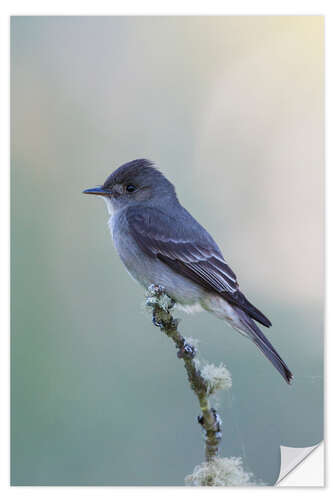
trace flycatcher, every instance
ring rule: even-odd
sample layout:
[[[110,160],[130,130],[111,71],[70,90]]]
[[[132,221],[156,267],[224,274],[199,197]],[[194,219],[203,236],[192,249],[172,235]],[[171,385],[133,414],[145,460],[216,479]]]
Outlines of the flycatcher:
[[[174,187],[159,170],[155,168],[151,162],[145,159],[137,159],[121,166],[108,177],[102,186],[85,190],[84,193],[101,196],[105,200],[110,217],[109,226],[116,250],[131,276],[147,289],[151,284],[160,285],[175,302],[188,312],[203,309],[213,313],[254,342],[280,373],[288,384],[292,381],[293,375],[272,345],[260,330],[255,321],[266,327],[271,327],[271,322],[264,314],[248,301],[244,294],[240,291],[236,276],[226,262],[218,246],[210,235],[179,202]]]

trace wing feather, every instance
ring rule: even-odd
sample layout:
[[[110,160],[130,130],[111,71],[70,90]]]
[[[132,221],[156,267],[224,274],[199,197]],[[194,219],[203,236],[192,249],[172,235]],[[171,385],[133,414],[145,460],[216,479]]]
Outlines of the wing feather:
[[[271,326],[270,321],[257,309],[252,305],[240,291],[236,276],[232,270],[225,261],[222,254],[217,245],[206,230],[201,226],[184,209],[183,216],[184,220],[176,221],[169,215],[160,210],[147,207],[131,207],[125,212],[129,230],[136,242],[147,255],[157,258],[179,273],[197,283],[205,289],[219,294],[230,303],[237,306],[246,312],[254,319],[266,326]]]

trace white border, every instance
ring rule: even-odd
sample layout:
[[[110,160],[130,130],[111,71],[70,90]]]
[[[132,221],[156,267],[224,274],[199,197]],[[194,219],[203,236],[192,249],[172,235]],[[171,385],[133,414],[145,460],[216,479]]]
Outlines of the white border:
[[[2,242],[0,263],[1,267],[1,348],[0,368],[2,405],[0,433],[0,488],[1,498],[13,497],[36,498],[54,497],[71,498],[113,497],[121,498],[129,495],[153,497],[157,494],[162,499],[168,495],[195,496],[205,494],[232,497],[243,493],[248,498],[267,496],[267,488],[252,488],[244,490],[234,489],[221,489],[177,488],[158,488],[123,488],[91,487],[63,487],[59,488],[47,487],[9,487],[9,306],[9,163],[9,78],[5,75],[9,75],[9,15],[194,15],[314,15],[318,14],[325,15],[326,87],[326,138],[332,137],[332,131],[328,128],[332,101],[331,96],[332,82],[332,34],[333,30],[331,10],[332,1],[281,0],[257,1],[184,1],[180,0],[158,1],[136,0],[108,1],[62,1],[13,1],[3,2],[0,9],[1,17],[0,31],[1,93],[0,107],[1,139],[0,147],[1,161],[1,189],[0,204]],[[330,145],[327,139],[326,146],[326,233],[326,256],[333,254],[332,233],[328,224],[328,215],[331,211],[333,203],[328,195],[332,193],[332,167],[329,153]],[[299,494],[303,498],[313,494],[327,494],[328,489],[318,490],[300,488],[288,490],[283,488],[283,496],[296,498]],[[326,258],[327,294],[326,304],[330,305],[332,276],[331,266]],[[326,348],[328,343],[332,314],[327,306],[326,313]],[[270,488],[269,494],[279,494],[281,489]],[[327,404],[326,421],[329,421],[329,405]]]
[[[96,0],[92,2],[87,0],[63,0],[43,2],[42,0],[13,0],[2,2],[1,12],[5,15],[321,15],[328,14],[330,10],[330,0],[275,0],[263,1],[254,0],[250,2],[246,0],[236,0],[232,2],[225,0],[165,0],[161,1],[147,0],[123,0],[119,2],[112,0]]]

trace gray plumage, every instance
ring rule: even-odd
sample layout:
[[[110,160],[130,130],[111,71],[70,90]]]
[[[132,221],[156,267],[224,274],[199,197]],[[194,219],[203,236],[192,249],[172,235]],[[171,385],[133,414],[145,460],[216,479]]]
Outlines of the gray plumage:
[[[218,246],[210,235],[189,213],[178,201],[174,187],[148,160],[138,159],[123,165],[110,175],[101,187],[86,190],[85,193],[102,196],[106,203],[110,216],[109,225],[114,243],[121,259],[133,278],[146,288],[152,283],[163,286],[169,296],[173,298],[178,305],[186,310],[194,310],[203,309],[212,312],[253,341],[277,369],[289,384],[292,378],[292,374],[284,362],[253,320],[267,327],[271,326],[269,319],[247,300],[239,288],[236,276],[226,262]]]

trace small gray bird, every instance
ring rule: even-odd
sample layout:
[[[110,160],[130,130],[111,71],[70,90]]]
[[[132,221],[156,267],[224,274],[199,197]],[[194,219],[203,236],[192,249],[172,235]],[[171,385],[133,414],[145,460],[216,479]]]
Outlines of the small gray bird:
[[[168,294],[178,305],[188,312],[204,309],[216,315],[255,343],[289,384],[294,376],[274,348],[257,326],[256,321],[267,327],[271,326],[269,319],[247,300],[245,296],[240,290],[235,274],[227,264],[218,246],[210,235],[190,214],[179,202],[174,187],[152,163],[145,159],[137,159],[121,166],[108,177],[102,186],[85,190],[84,193],[101,196],[105,200],[110,217],[109,226],[116,250],[131,276],[147,289],[152,284],[163,286]]]

